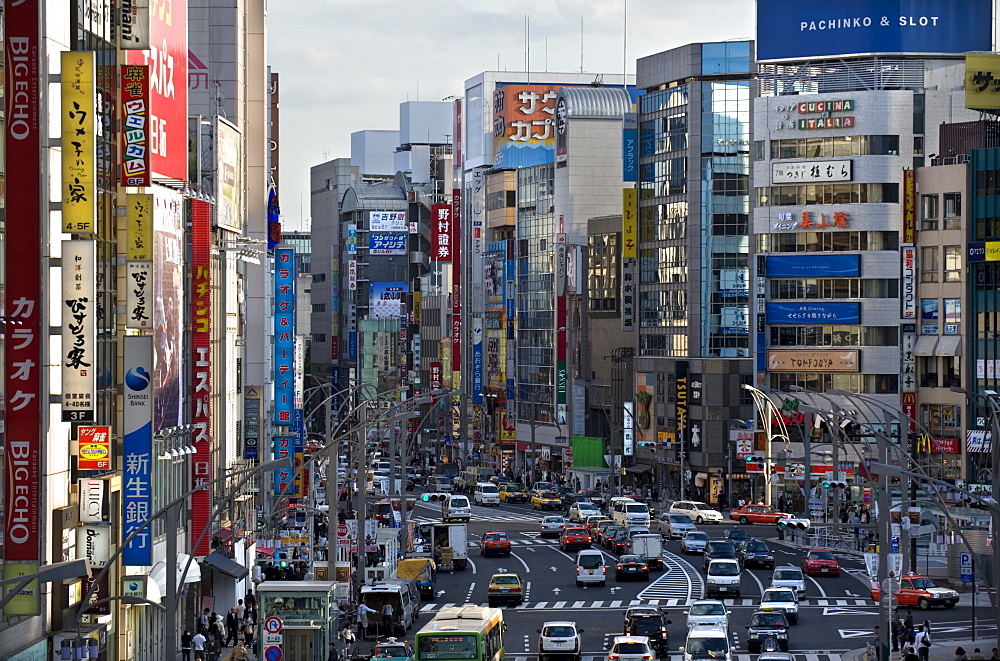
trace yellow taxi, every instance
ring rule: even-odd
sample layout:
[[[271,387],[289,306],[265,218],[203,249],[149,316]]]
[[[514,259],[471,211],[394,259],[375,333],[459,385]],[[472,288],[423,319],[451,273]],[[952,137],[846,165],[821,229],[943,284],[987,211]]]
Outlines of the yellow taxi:
[[[541,490],[536,490],[531,497],[531,501],[532,509],[545,510],[560,510],[562,507],[562,503],[555,491]]]
[[[521,484],[514,483],[502,483],[499,487],[499,497],[501,502],[516,503],[528,503],[528,496]]]
[[[495,607],[501,604],[506,603],[514,605],[519,605],[523,604],[524,598],[524,587],[521,579],[519,575],[515,573],[497,573],[492,576],[487,591],[488,603],[490,607]]]

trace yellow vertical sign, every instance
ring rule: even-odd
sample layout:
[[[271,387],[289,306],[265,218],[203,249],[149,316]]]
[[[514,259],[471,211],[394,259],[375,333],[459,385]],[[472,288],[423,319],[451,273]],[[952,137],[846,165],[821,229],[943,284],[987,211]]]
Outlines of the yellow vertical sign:
[[[97,119],[94,53],[89,51],[63,51],[61,57],[62,212],[64,232],[94,234],[96,221],[96,143]]]
[[[637,213],[637,192],[635,188],[625,188],[623,191],[623,205],[622,218],[623,230],[622,242],[622,258],[637,258],[637,232],[638,228]]]
[[[127,259],[131,261],[153,261],[153,194],[127,194]]]
[[[902,238],[902,244],[911,244],[915,243],[916,237],[916,193],[915,170],[903,170]]]

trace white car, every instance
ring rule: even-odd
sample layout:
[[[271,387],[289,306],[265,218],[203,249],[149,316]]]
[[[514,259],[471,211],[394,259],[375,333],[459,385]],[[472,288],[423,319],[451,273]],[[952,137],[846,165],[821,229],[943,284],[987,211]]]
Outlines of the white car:
[[[788,588],[794,591],[798,599],[802,599],[805,594],[805,585],[803,573],[800,568],[792,566],[783,566],[775,569],[772,574],[771,583],[770,587],[775,588]]]
[[[600,510],[590,502],[581,501],[571,505],[568,512],[568,519],[572,522],[584,522],[588,516],[593,516],[601,514]]]
[[[655,658],[655,654],[652,649],[649,642],[649,638],[645,636],[615,636],[608,657],[609,661],[650,661]]]
[[[580,634],[583,630],[577,628],[576,622],[566,621],[550,621],[543,624],[541,628],[537,630],[540,635],[538,645],[539,661],[546,661],[546,656],[571,656],[579,660],[581,651]]]
[[[687,514],[667,513],[661,514],[656,523],[657,530],[662,537],[669,539],[681,539],[688,532],[697,530],[694,524]]]
[[[767,612],[775,611],[785,613],[788,620],[789,624],[798,624],[798,600],[794,591],[789,588],[769,588],[763,591],[760,602],[759,610]]]
[[[721,523],[724,519],[722,514],[705,503],[696,501],[675,501],[668,511],[673,514],[686,514],[693,521],[697,524],[708,523]]]
[[[685,534],[681,541],[681,553],[688,554],[704,553],[709,537],[707,533],[697,531],[691,531]]]
[[[556,537],[560,536],[567,523],[566,519],[559,515],[551,515],[541,518],[539,537]]]
[[[728,629],[729,618],[729,614],[724,603],[718,600],[697,600],[691,604],[687,613],[687,626],[689,629],[695,626],[717,626]]]

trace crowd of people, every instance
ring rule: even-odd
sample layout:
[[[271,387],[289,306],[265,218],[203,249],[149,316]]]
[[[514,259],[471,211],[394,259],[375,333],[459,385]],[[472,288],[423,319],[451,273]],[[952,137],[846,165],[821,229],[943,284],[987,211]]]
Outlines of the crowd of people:
[[[230,608],[224,617],[206,607],[199,616],[195,625],[193,635],[190,628],[185,628],[181,638],[182,661],[218,661],[224,647],[234,647],[230,659],[237,661],[243,661],[250,658],[251,650],[254,650],[254,641],[258,612],[258,607],[256,598],[252,591],[247,592],[245,599],[239,599],[237,605]]]

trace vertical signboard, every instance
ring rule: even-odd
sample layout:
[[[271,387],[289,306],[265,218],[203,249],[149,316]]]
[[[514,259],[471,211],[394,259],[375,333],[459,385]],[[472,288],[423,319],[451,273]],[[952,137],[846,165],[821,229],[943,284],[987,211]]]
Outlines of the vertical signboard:
[[[195,451],[192,461],[192,487],[212,481],[212,422],[211,407],[212,385],[212,310],[211,205],[205,201],[191,200],[191,267],[192,311],[191,420],[195,430],[192,440]],[[211,491],[203,488],[192,495],[190,533],[196,541],[205,528],[211,524]],[[210,533],[201,537],[201,543],[192,549],[193,555],[204,556],[210,552]]]
[[[152,325],[153,261],[153,210],[154,200],[152,194],[128,194],[126,198],[127,228],[127,239],[126,254],[127,260],[126,327],[130,329],[149,329]]]
[[[180,425],[189,420],[184,417],[183,402],[187,399],[183,390],[184,378],[181,371],[187,369],[187,364],[179,357],[187,355],[185,348],[185,325],[191,309],[186,300],[185,283],[191,275],[185,256],[185,230],[186,216],[183,196],[164,187],[158,187],[153,198],[154,205],[153,290],[153,331],[155,356],[153,380],[157,405],[154,412],[154,434],[165,428]],[[202,207],[192,203],[191,210],[201,213]]]
[[[243,136],[235,125],[217,117],[216,144],[216,166],[217,170],[216,185],[216,195],[218,203],[216,209],[216,219],[219,227],[242,233],[244,222],[243,197]]]
[[[294,342],[294,367],[293,408],[299,411],[303,408],[304,402],[304,370],[305,348],[305,339],[301,336],[296,335]]]
[[[5,339],[5,405],[6,427],[4,522],[4,575],[7,579],[36,572],[40,556],[40,522],[43,518],[40,499],[41,469],[42,401],[46,395],[40,389],[40,373],[44,364],[41,349],[45,337],[41,333],[41,199],[41,143],[39,102],[40,72],[42,52],[39,41],[40,0],[7,3],[3,13],[5,56],[5,145],[7,190],[20,193],[6,196],[6,212],[11,232],[16,218],[17,250],[6,250],[5,295],[8,334]],[[34,589],[22,592],[4,607],[4,613],[38,615],[40,605],[37,586],[34,582]]]
[[[152,380],[153,340],[151,336],[132,335],[124,337],[124,377],[123,476],[122,493],[123,519],[122,537],[123,541],[148,521],[152,510],[151,474],[153,425],[153,385]],[[146,527],[124,548],[122,557],[125,565],[152,565],[152,537],[150,528]]]
[[[483,384],[484,376],[483,353],[483,319],[479,317],[473,319],[472,337],[471,341],[472,345],[473,363],[472,368],[472,399],[475,404],[483,404]]]
[[[688,444],[688,435],[689,421],[688,416],[689,366],[688,361],[676,361],[675,386],[676,392],[675,399],[676,409],[675,414],[677,435],[680,451],[686,453],[690,451]]]
[[[118,0],[118,45],[123,50],[142,50],[150,47],[150,15],[149,0]]]
[[[294,467],[286,467],[274,471],[274,494],[286,494],[290,493],[292,487],[294,472]],[[293,456],[294,448],[294,441],[291,435],[280,435],[274,437],[273,446],[273,457],[275,460],[288,458]]]
[[[77,428],[78,452],[78,470],[111,470],[111,438],[110,427],[104,426],[81,426]]]
[[[624,188],[623,193],[622,222],[622,281],[621,308],[622,328],[623,332],[634,332],[635,328],[637,241],[638,232],[637,217],[637,191],[633,188]]]
[[[916,280],[915,276],[916,266],[916,248],[912,246],[902,246],[901,267],[901,319],[909,324],[915,322],[917,305],[916,294]]]
[[[142,50],[127,50],[125,56],[125,65],[147,65],[150,75],[147,120],[151,170],[158,176],[182,181],[188,179],[188,121],[188,37],[187,2],[159,2],[150,16],[150,48]]]
[[[461,250],[454,250],[452,256],[453,289],[452,297],[452,389],[459,390],[461,386],[461,331],[462,327],[461,312],[462,303],[461,296]],[[459,246],[462,238],[461,229],[461,190],[457,188],[452,190],[452,203],[451,224],[452,234],[451,241],[453,246]]]
[[[122,117],[121,144],[122,162],[121,181],[126,186],[142,187],[151,185],[150,158],[150,122],[149,67],[145,65],[122,65],[121,69],[121,109]]]
[[[903,185],[902,214],[902,244],[911,244],[915,243],[916,237],[916,191],[915,170],[908,169],[903,171]]]
[[[61,55],[61,112],[62,210],[63,232],[93,234],[96,222],[97,134],[96,73],[93,51],[63,51]]]
[[[624,402],[623,423],[623,456],[632,456],[634,453],[634,413],[633,402]]]
[[[274,397],[274,425],[289,427],[293,421],[295,375],[294,370],[295,316],[295,249],[288,246],[278,246],[274,252],[274,281],[275,285],[274,298],[274,373],[273,377]]]
[[[62,410],[64,421],[94,421],[96,393],[96,268],[96,246],[93,240],[68,240],[62,242],[62,341],[61,364],[63,397]]]
[[[451,206],[446,204],[437,204],[431,206],[431,247],[430,260],[438,262],[452,262],[452,240]]]
[[[637,182],[638,160],[637,121],[637,113],[627,113],[624,115],[623,130],[622,154],[623,156],[623,182],[633,182]]]
[[[243,427],[243,458],[248,461],[259,461],[261,411],[260,406],[261,402],[260,391],[259,387],[247,387],[244,394]]]

